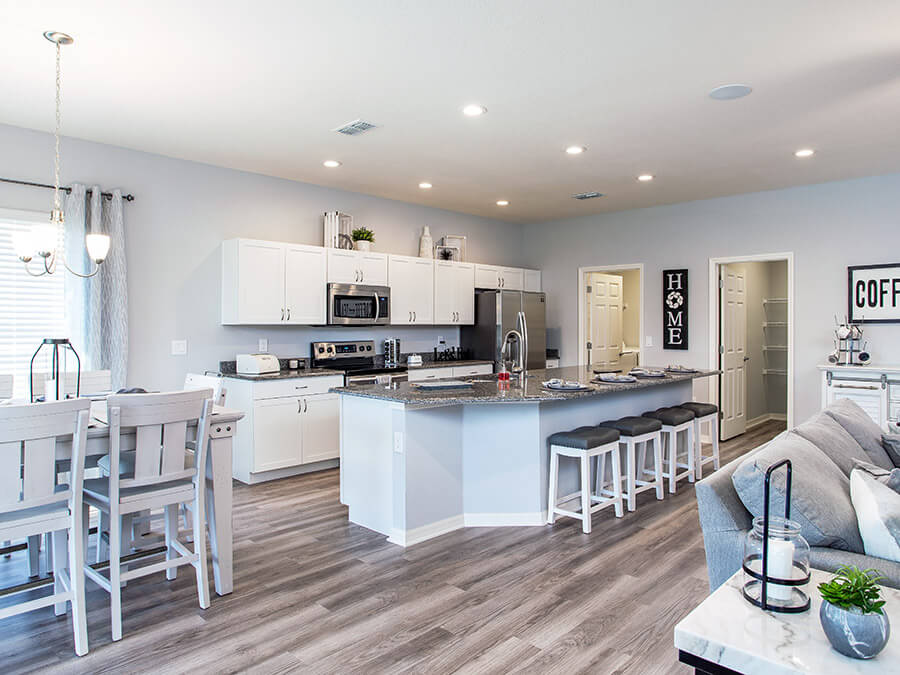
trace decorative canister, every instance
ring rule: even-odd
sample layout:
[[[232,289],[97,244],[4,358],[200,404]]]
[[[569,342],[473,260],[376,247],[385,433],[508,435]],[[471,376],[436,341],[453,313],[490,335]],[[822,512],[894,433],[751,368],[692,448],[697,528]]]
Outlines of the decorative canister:
[[[433,258],[433,240],[431,235],[429,226],[423,226],[423,232],[420,238],[419,257],[428,258]]]

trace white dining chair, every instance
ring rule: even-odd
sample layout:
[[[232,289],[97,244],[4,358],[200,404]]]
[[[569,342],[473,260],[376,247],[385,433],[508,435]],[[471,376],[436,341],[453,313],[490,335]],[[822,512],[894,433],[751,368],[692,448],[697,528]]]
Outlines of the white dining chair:
[[[0,619],[53,605],[57,615],[65,614],[67,601],[72,605],[75,651],[80,656],[88,652],[85,598],[83,519],[83,497],[84,463],[90,402],[87,398],[58,402],[4,406],[0,408],[0,539],[12,540],[52,533],[53,591],[51,595],[0,608]],[[69,484],[58,486],[56,478],[56,438],[72,434],[71,466]],[[19,590],[9,589],[8,593],[25,592],[31,584],[23,584]]]
[[[105,515],[109,530],[109,577],[89,567],[84,568],[88,577],[111,595],[112,639],[116,641],[122,638],[121,583],[131,579],[163,571],[170,580],[175,578],[177,566],[190,564],[195,568],[200,608],[209,607],[209,592],[205,530],[205,459],[208,445],[209,419],[213,405],[211,389],[168,393],[114,395],[107,398],[110,446],[108,478],[85,480],[84,522],[89,520],[89,505],[97,508]],[[165,532],[166,560],[141,567],[122,568],[121,558],[131,543],[130,532],[123,532],[123,516],[165,508]],[[193,518],[193,551],[178,539],[178,504],[191,502]],[[188,467],[186,447],[187,425],[197,421],[196,463]],[[126,452],[121,451],[121,435],[123,428],[135,434],[135,450]],[[120,471],[130,465],[134,467],[129,473]]]
[[[202,374],[190,373],[186,373],[183,390],[192,390],[210,388],[213,390],[213,400],[216,405],[224,406],[227,392],[224,386],[225,378],[217,374],[210,374],[206,373]]]

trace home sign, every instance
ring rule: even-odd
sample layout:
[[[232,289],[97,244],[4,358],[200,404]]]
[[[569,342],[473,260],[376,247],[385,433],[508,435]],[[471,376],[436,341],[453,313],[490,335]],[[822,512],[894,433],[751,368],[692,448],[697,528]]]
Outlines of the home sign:
[[[682,350],[688,350],[688,269],[683,269],[663,271],[663,304],[664,326],[663,349]]]

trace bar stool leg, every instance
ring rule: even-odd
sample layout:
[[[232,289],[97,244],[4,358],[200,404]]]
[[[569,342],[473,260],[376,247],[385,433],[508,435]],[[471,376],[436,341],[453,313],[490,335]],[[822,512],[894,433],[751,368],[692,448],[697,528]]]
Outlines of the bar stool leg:
[[[719,444],[719,432],[718,413],[716,413],[710,421],[712,439],[713,457],[714,458],[713,465],[715,470],[720,469]]]
[[[687,435],[687,440],[686,444],[688,456],[687,463],[689,468],[688,471],[688,476],[689,482],[694,482],[694,468],[696,465],[696,457],[695,450],[696,446],[695,441],[695,433],[699,439],[700,433],[699,434],[700,424],[692,424],[686,429]]]
[[[558,469],[558,455],[552,447],[551,449],[548,494],[548,510],[547,523],[554,524],[556,515],[555,511],[557,495]]]
[[[676,484],[677,462],[678,458],[677,453],[677,435],[671,432],[662,432],[660,437],[665,439],[665,443],[664,450],[665,454],[668,458],[668,468],[669,490],[670,494],[676,494]]]
[[[621,486],[621,458],[618,442],[612,450],[611,465],[611,469],[613,480],[613,496],[615,513],[616,517],[623,517],[623,510]]]
[[[657,434],[654,438],[649,441],[653,444],[655,465],[655,475],[656,495],[658,500],[664,499],[664,491],[662,474],[663,474],[662,450],[661,443],[661,435]]]
[[[585,450],[581,455],[580,461],[581,475],[581,494],[582,516],[582,529],[585,534],[591,533],[591,503],[590,480],[590,458]]]
[[[605,487],[606,467],[606,452],[597,457],[597,473],[595,479],[595,484],[596,488],[595,493],[599,498]]]
[[[635,466],[635,444],[631,438],[626,439],[626,473],[627,491],[628,511],[635,511],[635,491],[636,487],[635,483],[636,479]]]

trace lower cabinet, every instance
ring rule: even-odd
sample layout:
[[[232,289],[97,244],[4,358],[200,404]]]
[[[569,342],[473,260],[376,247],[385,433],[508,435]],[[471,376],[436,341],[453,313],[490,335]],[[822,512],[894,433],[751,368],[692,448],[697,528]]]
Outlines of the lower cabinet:
[[[247,415],[245,423],[239,426],[234,447],[234,478],[246,483],[254,483],[303,472],[306,465],[339,458],[340,450],[339,395],[329,392],[330,388],[343,385],[343,376],[323,376],[269,381],[254,381],[231,379],[228,385],[228,406],[245,411]]]
[[[409,382],[414,382],[470,376],[489,374],[493,374],[493,364],[487,363],[482,364],[472,364],[463,366],[422,368],[413,369],[409,369],[407,374]]]

